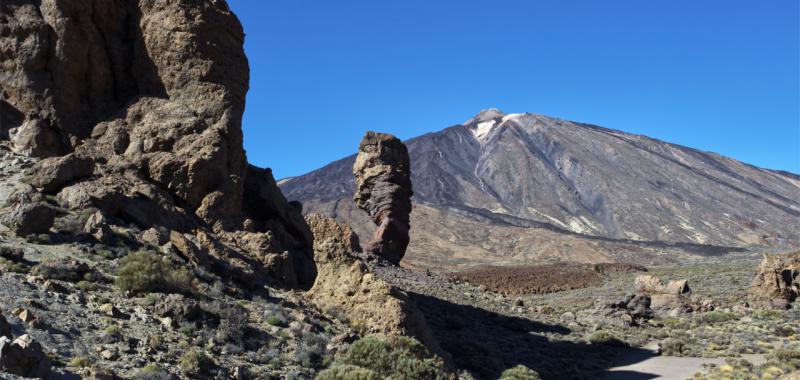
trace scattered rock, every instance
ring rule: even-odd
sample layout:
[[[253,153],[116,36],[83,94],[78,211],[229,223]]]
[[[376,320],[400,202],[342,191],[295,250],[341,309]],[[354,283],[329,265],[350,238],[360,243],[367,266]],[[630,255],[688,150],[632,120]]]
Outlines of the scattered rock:
[[[37,192],[30,190],[18,191],[11,195],[7,202],[5,214],[0,217],[0,222],[8,227],[15,233],[20,236],[48,233],[53,224],[57,211],[45,201],[43,196]]]
[[[649,320],[653,318],[655,314],[651,307],[651,299],[649,294],[645,293],[634,294],[628,295],[621,299],[613,302],[602,301],[598,301],[594,309],[588,317],[581,319],[585,322],[590,322],[602,325],[610,325],[620,327],[634,327],[645,326]]]
[[[38,264],[32,271],[33,274],[41,277],[47,279],[72,282],[77,282],[85,279],[86,275],[92,272],[90,265],[74,259],[53,259]]]
[[[407,149],[402,141],[391,135],[371,131],[366,133],[359,146],[359,152],[353,167],[356,189],[354,200],[357,206],[366,212],[378,227],[372,240],[365,247],[366,252],[383,258],[394,264],[399,264],[405,253],[409,240],[412,187],[410,176],[410,163]]]
[[[107,349],[100,352],[100,355],[103,359],[108,360],[116,360],[119,356],[118,352],[116,350],[112,349]]]
[[[685,307],[691,303],[692,292],[687,280],[677,280],[671,281],[665,285],[662,280],[654,276],[648,275],[641,275],[636,277],[634,282],[637,293],[644,293],[649,295],[651,302],[650,308],[666,311],[680,307]]]
[[[574,313],[570,312],[566,312],[562,314],[561,313],[560,319],[561,321],[568,322],[574,322],[576,319],[576,317]]]
[[[45,194],[55,194],[68,183],[91,176],[94,170],[94,161],[89,158],[80,156],[74,153],[63,156],[48,158],[40,161],[37,165],[37,170],[28,178],[28,182],[35,187],[40,188]]]
[[[170,318],[170,323],[180,323],[188,321],[193,321],[201,318],[204,313],[202,309],[196,301],[179,294],[169,294],[159,299],[154,307],[155,314],[164,318]]]
[[[25,250],[18,247],[8,246],[0,246],[0,257],[15,262],[20,262],[24,260]]]
[[[110,317],[117,318],[121,317],[123,315],[121,311],[112,304],[111,303],[107,303],[98,307],[98,312],[105,315]]]
[[[765,254],[758,271],[748,291],[748,298],[753,307],[771,309],[787,309],[800,295],[800,251],[784,255],[778,254]]]
[[[44,378],[50,374],[52,366],[52,362],[43,351],[41,345],[37,342],[29,335],[25,334],[12,341],[8,338],[4,336],[0,338],[0,370],[16,375],[27,377]]]

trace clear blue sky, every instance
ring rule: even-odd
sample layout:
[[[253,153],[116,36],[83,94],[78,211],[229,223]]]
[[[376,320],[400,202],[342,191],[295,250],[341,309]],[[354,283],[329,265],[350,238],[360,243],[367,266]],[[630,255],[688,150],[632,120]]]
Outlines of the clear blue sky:
[[[529,112],[600,125],[719,153],[763,167],[800,172],[800,62],[800,12],[798,0],[647,0],[519,1],[421,0],[384,1],[228,0],[247,31],[245,46],[251,65],[251,82],[244,122],[245,146],[251,163],[273,168],[276,178],[302,174],[354,152],[365,130],[387,131],[405,139],[458,124],[485,108],[495,107],[507,112]]]

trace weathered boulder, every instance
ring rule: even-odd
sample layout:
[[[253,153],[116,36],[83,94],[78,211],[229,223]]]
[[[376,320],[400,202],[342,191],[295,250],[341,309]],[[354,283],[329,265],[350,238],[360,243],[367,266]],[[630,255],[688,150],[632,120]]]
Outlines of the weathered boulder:
[[[41,194],[32,189],[28,188],[16,192],[9,197],[4,214],[0,218],[0,222],[8,227],[18,235],[23,236],[38,234],[47,233],[53,225],[57,210],[47,203]]]
[[[8,338],[4,336],[0,336],[0,370],[12,374],[25,377],[44,378],[51,373],[52,363],[42,349],[41,345],[37,342],[29,335],[25,334],[12,341]]]
[[[589,316],[581,319],[582,322],[595,323],[599,325],[608,325],[620,327],[635,327],[647,325],[648,321],[656,315],[651,307],[651,298],[649,294],[644,293],[626,295],[623,299],[609,302],[601,300],[595,303],[595,307]]]
[[[368,333],[379,333],[414,336],[434,351],[438,351],[438,344],[430,331],[423,315],[405,293],[372,274],[366,264],[357,255],[358,239],[349,226],[343,225],[328,217],[317,214],[306,215],[306,220],[314,235],[314,250],[318,273],[315,283],[307,295],[320,309],[327,311],[337,311],[345,316],[350,324],[366,327]]]
[[[790,307],[792,302],[800,296],[800,251],[784,255],[776,254],[765,254],[757,273],[748,292],[748,298],[751,305],[758,308],[785,309]]]
[[[86,275],[92,272],[91,267],[86,263],[73,259],[53,259],[42,262],[32,269],[32,273],[47,279],[73,282],[77,282],[85,279]]]
[[[399,264],[409,243],[410,215],[412,209],[411,198],[413,194],[410,176],[410,160],[406,146],[397,138],[391,135],[371,131],[366,133],[359,146],[359,152],[353,167],[356,191],[354,197],[355,204],[367,213],[378,227],[372,240],[365,247],[366,252],[379,256],[395,264]]]
[[[88,177],[92,175],[94,170],[94,160],[74,154],[70,154],[65,156],[48,158],[40,161],[37,165],[37,170],[28,178],[28,182],[35,187],[42,189],[43,193],[54,194],[68,183]]]
[[[654,309],[672,309],[685,306],[691,302],[692,296],[692,292],[687,280],[672,280],[665,285],[662,280],[654,276],[648,275],[641,275],[636,277],[634,281],[636,292],[642,294],[648,294],[651,301],[651,307]]]
[[[162,297],[157,301],[154,307],[155,314],[160,317],[169,318],[175,323],[179,323],[183,322],[196,320],[202,317],[204,313],[203,310],[196,301],[178,294],[170,294]]]

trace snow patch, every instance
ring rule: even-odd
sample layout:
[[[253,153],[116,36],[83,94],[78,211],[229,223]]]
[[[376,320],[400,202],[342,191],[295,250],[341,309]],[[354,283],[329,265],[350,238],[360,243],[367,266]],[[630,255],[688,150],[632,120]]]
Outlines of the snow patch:
[[[514,119],[524,115],[525,114],[519,113],[511,113],[513,114],[509,114],[505,115],[502,119],[502,122],[506,122],[506,121]]]
[[[495,120],[490,120],[484,122],[478,123],[476,127],[471,130],[473,134],[477,140],[482,142],[496,124]]]

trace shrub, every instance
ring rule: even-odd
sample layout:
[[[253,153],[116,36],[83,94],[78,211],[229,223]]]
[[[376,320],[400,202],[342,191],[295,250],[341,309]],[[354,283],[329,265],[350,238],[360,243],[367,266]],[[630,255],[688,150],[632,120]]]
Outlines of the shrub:
[[[737,319],[737,317],[734,313],[728,312],[718,311],[714,310],[700,315],[696,317],[696,322],[703,324],[710,324],[726,322],[732,320]]]
[[[134,294],[140,294],[156,292],[173,293],[190,293],[192,280],[191,272],[184,268],[176,268],[165,258],[146,252],[135,252],[123,258],[117,272],[116,285],[123,291],[128,291]]]
[[[525,366],[520,364],[512,368],[503,371],[499,380],[539,380],[541,379],[539,375],[536,371],[532,370]]]
[[[221,319],[216,334],[219,339],[223,342],[236,343],[241,343],[248,329],[248,310],[240,306],[234,305],[221,304],[219,307],[219,315]]]
[[[172,376],[156,364],[149,364],[136,372],[133,378],[135,380],[171,380]]]
[[[588,341],[593,344],[619,345],[625,344],[621,341],[611,333],[603,330],[599,330],[594,332],[588,337]]]
[[[85,368],[90,366],[91,362],[89,358],[84,356],[78,356],[80,357],[75,357],[71,359],[68,365],[71,367],[80,368]]]
[[[337,359],[332,368],[319,375],[324,379],[370,379],[375,378],[371,373],[377,374],[378,378],[383,378],[393,380],[443,380],[448,378],[440,359],[435,357],[420,343],[412,338],[401,336],[393,336],[387,337],[371,335],[354,342],[344,355]]]
[[[284,327],[288,325],[289,316],[283,308],[278,305],[274,304],[266,304],[265,320],[269,325],[275,326]]]
[[[148,336],[147,343],[148,347],[154,350],[158,350],[161,349],[164,343],[164,339],[163,335],[159,334],[156,334]]]
[[[197,349],[193,348],[185,353],[178,361],[178,365],[183,373],[190,375],[198,375],[207,371],[211,364],[211,361],[205,353]]]
[[[769,356],[769,358],[775,360],[784,366],[788,367],[789,369],[794,370],[800,369],[800,350],[796,349],[786,348],[780,348],[772,352]]]
[[[316,378],[318,380],[380,380],[381,378],[377,373],[371,370],[361,367],[346,364],[333,367],[320,373]]]

